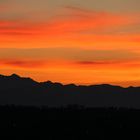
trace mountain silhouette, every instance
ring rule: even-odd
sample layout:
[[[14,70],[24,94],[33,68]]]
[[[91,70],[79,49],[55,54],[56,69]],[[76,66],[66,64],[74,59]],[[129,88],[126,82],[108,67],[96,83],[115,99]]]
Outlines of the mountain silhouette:
[[[72,84],[64,85],[60,83],[54,83],[50,81],[44,82],[37,82],[33,80],[30,78],[21,77],[16,74],[13,74],[9,76],[0,75],[0,105],[12,104],[17,105],[23,105],[44,106],[57,106],[55,107],[61,106],[72,105],[74,104],[81,105],[89,107],[119,107],[136,108],[140,108],[140,87],[132,87],[124,88],[119,86],[115,86],[107,84],[97,85],[92,85],[88,86],[80,85],[79,86]]]

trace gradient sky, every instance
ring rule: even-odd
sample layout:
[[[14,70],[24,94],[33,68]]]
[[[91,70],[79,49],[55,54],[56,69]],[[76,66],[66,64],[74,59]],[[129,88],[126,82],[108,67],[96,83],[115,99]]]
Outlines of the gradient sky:
[[[0,73],[7,75],[14,73],[20,74],[22,76],[31,77],[38,81],[50,80],[55,82],[83,84],[101,84],[103,83],[116,84],[124,86],[136,86],[140,85],[140,0],[65,0],[0,0]]]

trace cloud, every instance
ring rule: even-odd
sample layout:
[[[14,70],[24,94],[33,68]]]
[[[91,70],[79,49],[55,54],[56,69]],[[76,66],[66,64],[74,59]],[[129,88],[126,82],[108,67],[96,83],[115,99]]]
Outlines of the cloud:
[[[129,33],[129,26],[134,26],[139,23],[139,15],[120,14],[112,13],[105,11],[100,11],[88,10],[77,7],[67,6],[61,9],[57,15],[46,20],[45,18],[41,21],[31,19],[21,19],[17,18],[17,19],[6,20],[0,19],[0,36],[1,46],[7,47],[26,48],[38,48],[43,47],[41,48],[58,47],[78,47],[88,49],[96,48],[97,49],[108,49],[125,48],[134,48],[139,46],[140,41],[140,37],[139,33],[135,34]],[[122,33],[125,27],[127,27],[128,33]],[[118,33],[116,33],[116,28],[117,30]]]
[[[31,68],[29,69],[35,68],[39,68],[45,65],[45,63],[41,61],[36,61],[38,60],[34,61],[36,60],[6,60],[8,59],[5,60],[1,59],[0,61],[0,65],[5,66],[15,67],[22,68]]]
[[[35,31],[37,25],[36,24],[32,24],[31,22],[19,20],[0,20],[0,35],[10,35],[8,36],[16,35],[26,35],[24,36],[29,35],[33,35]]]
[[[106,70],[107,69],[111,68],[112,69],[117,68],[118,70],[118,66],[119,68],[122,64],[122,67],[127,66],[128,61],[124,61],[114,60],[107,60],[109,61],[105,60],[101,60],[103,61],[76,61],[75,63],[76,65],[82,67],[80,68],[85,68],[89,69],[98,68]]]
[[[33,48],[21,49],[22,48],[17,49],[11,48],[8,49],[4,48],[0,48],[0,60],[1,58],[10,59],[15,58],[20,60],[26,58],[30,60],[31,59],[41,59],[53,60],[57,60],[76,61],[83,61],[87,62],[92,61],[100,61],[98,62],[107,61],[114,61],[135,60],[140,60],[140,52],[136,52],[128,51],[122,49],[114,50],[88,50],[77,48],[35,48],[37,49]]]
[[[68,5],[64,7],[64,9],[66,12],[67,13],[79,14],[77,13],[81,14],[89,14],[93,11],[91,10],[85,9],[80,7],[70,6]]]
[[[11,34],[16,35],[15,32],[18,32],[19,35],[25,34],[26,36],[25,32],[31,33],[34,32],[34,34],[39,34],[50,36],[55,36],[59,35],[64,36],[68,34],[80,32],[78,31],[100,30],[98,31],[103,30],[106,28],[110,29],[111,28],[125,26],[130,24],[134,24],[138,22],[138,16],[121,14],[115,14],[104,11],[91,11],[76,7],[67,6],[63,9],[66,9],[65,14],[61,15],[61,13],[54,17],[49,20],[45,21],[38,22],[38,19],[35,21],[23,19],[12,20],[4,21],[0,20],[0,34],[6,34],[13,35]]]
[[[89,10],[77,7],[69,6],[65,6],[64,9],[63,14],[59,16],[59,14],[56,22],[58,25],[59,21],[62,26],[60,26],[60,27],[64,26],[65,28],[69,26],[70,27],[76,27],[71,29],[77,29],[77,30],[86,28],[87,29],[104,28],[110,28],[115,26],[116,27],[122,26],[130,24],[134,24],[138,22],[139,23],[140,21],[138,17],[139,17],[139,15],[133,14],[132,15],[130,14],[120,13],[122,14],[113,13],[105,11],[101,11]]]
[[[110,64],[114,63],[113,64],[116,62],[103,61],[78,61],[77,64],[84,65],[99,65]]]

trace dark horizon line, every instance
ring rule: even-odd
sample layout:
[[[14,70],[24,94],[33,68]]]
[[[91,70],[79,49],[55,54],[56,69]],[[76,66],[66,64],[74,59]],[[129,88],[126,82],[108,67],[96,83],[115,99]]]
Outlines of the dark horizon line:
[[[140,88],[140,86],[128,86],[126,87],[114,84],[105,83],[97,84],[88,84],[90,85],[78,84],[72,83],[64,84],[61,82],[54,82],[50,80],[43,81],[41,82],[37,81],[30,77],[23,77],[18,74],[14,73],[10,74],[12,75],[8,75],[0,74],[0,78],[1,76],[4,77],[13,77],[14,76],[20,78],[28,78],[32,80],[37,83],[44,83],[49,82],[53,84],[57,83],[62,85],[63,86],[69,85],[80,86],[90,87],[91,86],[100,86],[105,85],[117,87],[124,88],[124,89],[131,88]]]

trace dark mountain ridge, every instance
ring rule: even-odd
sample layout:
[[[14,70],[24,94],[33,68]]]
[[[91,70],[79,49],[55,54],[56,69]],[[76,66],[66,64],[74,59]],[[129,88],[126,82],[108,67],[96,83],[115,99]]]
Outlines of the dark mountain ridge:
[[[124,88],[119,86],[115,86],[107,84],[97,85],[92,85],[88,86],[80,85],[79,86],[72,84],[64,85],[60,83],[54,83],[50,81],[44,82],[40,82],[40,83],[35,81],[30,78],[21,77],[15,74],[13,74],[9,76],[0,75],[0,104],[3,105],[7,104],[24,105],[46,106],[63,106],[71,104],[75,104],[79,105],[95,107],[112,107],[110,106],[117,107],[139,108],[140,108],[140,87],[132,87]]]

